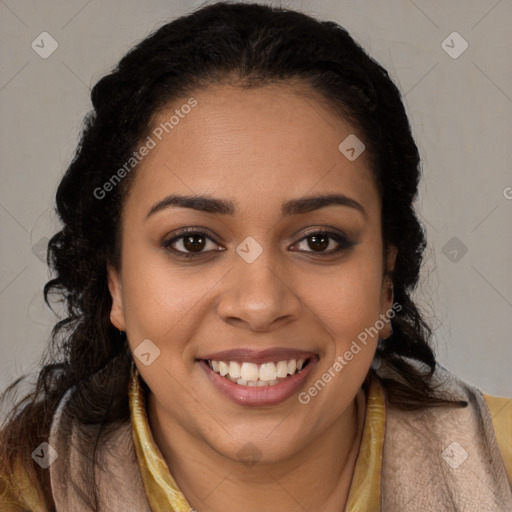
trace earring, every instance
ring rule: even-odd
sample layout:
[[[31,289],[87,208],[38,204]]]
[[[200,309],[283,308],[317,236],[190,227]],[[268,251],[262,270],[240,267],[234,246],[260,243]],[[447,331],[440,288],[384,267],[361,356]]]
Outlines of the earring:
[[[132,357],[131,364],[131,373],[132,377],[138,380],[139,376],[139,372],[133,359]]]

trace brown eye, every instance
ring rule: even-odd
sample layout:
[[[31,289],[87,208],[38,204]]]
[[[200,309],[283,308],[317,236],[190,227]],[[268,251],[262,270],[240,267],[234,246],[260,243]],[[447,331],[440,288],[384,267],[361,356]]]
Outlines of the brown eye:
[[[301,239],[296,245],[299,251],[312,253],[316,253],[320,255],[330,255],[341,251],[355,245],[355,243],[350,241],[344,236],[338,233],[323,231],[317,231],[309,234]],[[303,247],[306,245],[307,243],[307,247]]]
[[[315,251],[324,251],[329,245],[329,236],[323,234],[318,235],[311,235],[307,237],[308,241],[308,246]]]
[[[200,256],[202,254],[216,250],[220,250],[215,242],[203,232],[191,231],[174,237],[167,241],[164,241],[162,245],[166,248],[179,256],[188,257]]]
[[[200,234],[194,235],[188,235],[185,237],[183,237],[183,245],[186,250],[192,252],[199,252],[204,248],[206,241],[205,237]]]

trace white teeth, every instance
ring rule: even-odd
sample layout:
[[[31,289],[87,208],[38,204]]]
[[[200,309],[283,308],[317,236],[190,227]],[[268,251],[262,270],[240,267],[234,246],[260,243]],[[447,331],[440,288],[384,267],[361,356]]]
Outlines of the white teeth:
[[[263,387],[261,386],[275,385],[289,375],[293,375],[298,372],[304,367],[305,359],[292,359],[275,362],[267,362],[259,365],[254,363],[247,362],[225,361],[219,361],[209,360],[208,362],[213,371],[240,385],[254,387],[254,386]]]
[[[277,377],[281,377],[282,378],[287,377],[288,373],[288,365],[287,361],[279,361],[276,367],[276,371]]]
[[[259,372],[258,365],[253,363],[245,362],[241,364],[241,378],[248,381],[257,381],[259,376]]]
[[[237,362],[231,361],[229,364],[229,374],[233,379],[237,379],[241,377],[241,368],[239,363]]]
[[[259,373],[259,380],[267,382],[275,379],[276,377],[276,368],[275,363],[271,362],[269,363],[265,363],[260,366]]]
[[[229,371],[229,366],[223,361],[219,361],[219,372],[221,376],[225,376]]]

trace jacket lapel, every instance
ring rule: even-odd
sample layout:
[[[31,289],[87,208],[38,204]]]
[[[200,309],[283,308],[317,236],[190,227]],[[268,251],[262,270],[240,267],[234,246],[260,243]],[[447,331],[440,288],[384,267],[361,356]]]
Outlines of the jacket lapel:
[[[71,389],[63,399],[56,413],[52,424],[49,443],[57,452],[58,456],[50,466],[50,478],[57,512],[129,512],[151,512],[145,493],[140,471],[133,445],[131,423],[126,422],[113,425],[108,434],[98,425],[79,425],[65,415],[65,405],[70,397]],[[93,483],[97,486],[97,500],[92,495]],[[95,461],[92,460],[94,445],[98,446]]]

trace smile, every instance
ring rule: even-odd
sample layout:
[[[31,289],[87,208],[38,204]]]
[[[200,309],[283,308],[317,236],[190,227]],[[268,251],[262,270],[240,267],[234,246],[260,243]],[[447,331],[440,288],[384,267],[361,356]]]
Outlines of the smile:
[[[272,386],[277,384],[301,371],[308,360],[302,359],[289,359],[291,360],[272,361],[259,364],[248,362],[227,361],[207,360],[207,363],[212,370],[219,375],[241,386],[256,387],[261,387]]]
[[[318,355],[312,352],[281,347],[271,349],[257,350],[246,348],[231,349],[203,355],[196,361],[204,372],[208,380],[221,395],[238,405],[257,407],[277,406],[299,393],[309,376],[313,372],[319,361]]]

